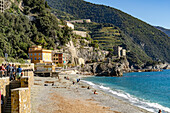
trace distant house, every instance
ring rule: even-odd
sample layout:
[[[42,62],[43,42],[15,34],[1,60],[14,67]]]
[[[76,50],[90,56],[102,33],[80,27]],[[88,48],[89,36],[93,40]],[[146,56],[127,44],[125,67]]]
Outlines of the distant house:
[[[0,0],[0,12],[2,12],[3,14],[4,10],[4,0]]]
[[[52,63],[52,50],[47,50],[42,48],[42,46],[33,46],[29,48],[29,53],[28,51],[29,58],[30,58],[32,63],[36,64],[37,63]]]
[[[53,63],[58,64],[66,64],[66,57],[63,53],[59,53],[53,52],[52,59]]]
[[[73,31],[74,34],[79,35],[83,37],[87,37],[88,33],[87,35],[87,32],[81,31]]]
[[[126,57],[126,49],[123,49],[123,48],[119,46],[114,46],[116,47],[113,47],[114,52],[112,53],[119,58],[122,57]]]
[[[69,27],[74,30],[74,26],[71,22],[67,21],[66,20],[66,25]]]
[[[87,23],[91,23],[91,20],[89,19],[83,19],[79,20],[73,20],[68,22],[75,23],[82,23],[86,22]]]

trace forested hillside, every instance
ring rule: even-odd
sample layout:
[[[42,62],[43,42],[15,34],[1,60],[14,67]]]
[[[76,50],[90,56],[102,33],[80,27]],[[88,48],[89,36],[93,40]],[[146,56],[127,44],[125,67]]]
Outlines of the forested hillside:
[[[0,47],[0,56],[4,58],[4,53],[8,53],[9,57],[15,57],[13,58],[19,57],[24,58],[28,58],[28,49],[31,45],[35,44],[37,45],[41,45],[45,48],[51,49],[55,49],[56,47],[56,43],[63,45],[69,41],[71,36],[72,37],[73,37],[72,30],[67,27],[62,28],[58,26],[60,22],[51,12],[46,2],[42,0],[24,0],[24,5],[25,5],[23,14],[22,12],[18,11],[19,9],[17,5],[13,3],[10,9],[5,11],[5,13],[0,13]],[[33,17],[33,20],[29,19]]]
[[[149,58],[144,54],[143,50],[144,50],[146,54],[154,59],[154,60],[159,59],[164,60],[170,62],[170,38],[162,32],[158,30],[152,26],[121,11],[107,6],[102,5],[98,5],[83,1],[84,0],[46,0],[51,7],[70,14],[76,18],[86,19],[90,19],[95,22],[102,23],[110,23],[117,27],[122,31],[123,37],[128,46],[127,47],[135,54],[137,58],[141,59],[145,58],[145,59]],[[143,55],[139,54],[137,53],[141,53],[141,51]],[[135,50],[133,49],[136,48]]]

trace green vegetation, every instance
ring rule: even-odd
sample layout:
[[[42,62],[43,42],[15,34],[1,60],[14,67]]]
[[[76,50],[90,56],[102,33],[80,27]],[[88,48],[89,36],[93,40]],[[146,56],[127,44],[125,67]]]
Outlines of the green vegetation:
[[[65,12],[52,8],[52,10],[51,10],[54,15],[58,18],[62,20],[70,20],[77,19],[75,17]]]
[[[97,23],[91,22],[93,23],[75,23],[75,29],[84,31],[88,32],[91,36],[91,37],[95,42],[97,39],[97,43],[99,42],[99,46],[104,50],[114,51],[113,50],[113,46],[121,46],[128,50],[130,50],[130,53],[126,54],[128,55],[127,57],[131,65],[132,64],[136,63],[139,64],[145,63],[153,60],[137,45],[135,45],[134,41],[126,36],[119,28],[114,26],[113,24],[101,23]],[[98,45],[94,45],[92,40],[93,47],[97,47]]]
[[[147,56],[153,57],[151,58],[155,60],[158,59],[164,60],[170,62],[170,38],[166,35],[152,26],[151,26],[146,23],[127,14],[119,10],[106,6],[101,5],[97,5],[81,0],[46,0],[52,8],[54,8],[58,10],[63,11],[73,16],[78,19],[90,19],[95,22],[102,23],[110,23],[119,28],[122,33],[122,39],[124,43],[123,44],[125,47],[131,51],[130,55],[128,54],[130,59],[131,54],[133,54],[136,58],[140,59],[136,61],[145,61],[151,59]]]
[[[122,45],[122,42],[120,40],[121,34],[119,29],[112,24],[108,24],[98,23],[91,22],[93,23],[75,23],[75,28],[76,30],[85,31],[89,33],[91,37],[95,42],[96,40],[98,44],[99,42],[100,48],[101,48],[105,50],[110,49],[114,48],[112,47],[118,45]]]
[[[15,4],[12,5],[11,8],[4,13],[0,13],[0,57],[4,57],[4,53],[8,53],[9,57],[17,58],[15,57],[24,58],[28,58],[28,48],[32,45],[42,45],[44,48],[51,49],[57,48],[55,43],[60,43],[60,45],[65,45],[70,39],[70,37],[74,37],[73,33],[72,35],[72,30],[67,27],[62,28],[58,26],[60,22],[59,21],[53,14],[51,14],[49,7],[45,1],[41,0],[23,0],[25,6],[24,9],[24,13],[27,14],[26,16],[21,13],[13,13],[17,11],[19,7]]]

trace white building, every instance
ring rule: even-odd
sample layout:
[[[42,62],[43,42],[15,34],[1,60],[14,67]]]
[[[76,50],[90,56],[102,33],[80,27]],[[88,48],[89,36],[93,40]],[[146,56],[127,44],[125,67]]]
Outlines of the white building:
[[[115,46],[114,48],[113,46],[114,52],[113,54],[119,58],[122,57],[126,57],[126,49],[123,49],[123,48],[119,46]]]
[[[0,12],[2,12],[3,14],[4,10],[4,0],[0,0]]]
[[[74,30],[74,25],[71,23],[67,21],[66,20],[66,25],[72,29]]]

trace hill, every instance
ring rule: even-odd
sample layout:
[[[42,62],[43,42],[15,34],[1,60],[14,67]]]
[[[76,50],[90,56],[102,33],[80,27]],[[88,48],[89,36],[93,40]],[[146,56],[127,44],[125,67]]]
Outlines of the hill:
[[[4,13],[0,13],[0,23],[1,21],[0,30],[0,57],[4,57],[4,53],[8,53],[9,58],[6,60],[11,61],[10,59],[14,60],[20,58],[28,58],[28,48],[33,45],[40,45],[44,48],[52,50],[57,49],[61,52],[63,52],[67,54],[67,58],[68,62],[75,64],[78,58],[78,57],[83,58],[87,60],[99,61],[103,59],[104,55],[100,50],[97,42],[93,41],[90,37],[83,37],[79,35],[74,34],[72,29],[67,26],[65,21],[59,19],[53,14],[50,12],[52,11],[45,0],[25,0],[21,1],[18,1],[20,2],[14,1],[15,2],[8,1],[10,5],[9,4],[8,9],[6,9]],[[84,54],[82,54],[78,51],[83,51]],[[19,4],[24,4],[23,6],[19,6]],[[23,59],[19,60],[17,61],[23,61]],[[61,14],[65,15],[64,13]]]
[[[95,22],[100,23],[110,23],[117,27],[122,31],[123,37],[126,43],[128,43],[130,50],[140,59],[147,59],[147,55],[155,59],[153,60],[159,59],[170,62],[170,40],[167,35],[166,35],[152,26],[144,22],[125,13],[121,11],[111,7],[102,5],[98,5],[83,1],[84,0],[46,0],[51,7],[59,10],[68,13],[78,19],[78,18],[83,19],[90,19]],[[134,52],[133,48],[137,48]],[[134,43],[131,46],[130,43]],[[141,57],[141,51],[142,53],[143,55]],[[143,54],[143,53],[145,53],[148,55]]]
[[[168,29],[158,26],[156,26],[154,27],[160,30],[166,34],[170,37],[170,29]]]
[[[18,57],[23,58],[28,58],[28,48],[32,45],[42,45],[44,49],[45,48],[49,49],[53,49],[57,48],[55,43],[59,43],[58,47],[64,45],[71,39],[69,38],[74,37],[72,30],[67,27],[62,28],[58,26],[63,23],[58,19],[54,16],[56,15],[51,14],[50,8],[45,1],[41,0],[23,0],[24,6],[24,10],[23,12],[19,10],[18,4],[20,4],[16,1],[14,2],[10,2],[13,4],[8,8],[10,9],[6,9],[4,13],[0,13],[0,56],[3,58],[5,53],[8,53],[9,57],[13,57],[14,58]]]

